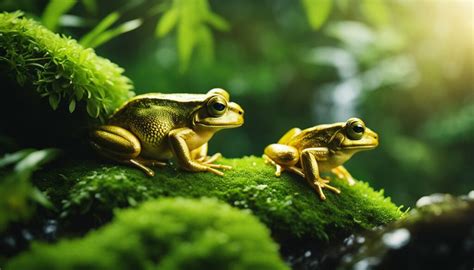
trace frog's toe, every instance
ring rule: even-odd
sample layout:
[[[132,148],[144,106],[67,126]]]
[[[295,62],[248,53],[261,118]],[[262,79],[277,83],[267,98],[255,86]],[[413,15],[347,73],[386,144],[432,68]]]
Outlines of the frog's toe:
[[[327,189],[332,191],[336,193],[336,194],[340,194],[340,190],[328,184],[329,180],[321,178],[311,182],[311,183],[313,187],[316,191],[322,200],[326,200],[326,196],[324,194],[323,189]]]
[[[277,164],[275,164],[276,169],[275,172],[275,176],[280,177],[282,172],[284,171],[284,168],[281,166]]]
[[[232,167],[227,165],[219,164],[208,164],[204,163],[204,165],[205,165],[212,168],[221,169],[228,170],[232,169]]]
[[[336,194],[340,194],[341,192],[340,190],[332,186],[327,184],[328,183],[322,183],[323,188],[326,188],[336,193]]]
[[[147,175],[152,177],[155,176],[155,172],[154,171],[143,164],[141,162],[134,159],[130,159],[128,162],[131,164],[132,164],[144,171]]]
[[[208,165],[206,171],[207,171],[219,176],[224,176],[224,173],[220,171],[209,166]]]

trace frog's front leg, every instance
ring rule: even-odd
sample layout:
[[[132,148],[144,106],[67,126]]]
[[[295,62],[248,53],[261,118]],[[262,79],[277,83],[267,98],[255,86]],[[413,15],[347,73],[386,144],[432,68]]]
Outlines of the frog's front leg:
[[[282,144],[276,143],[278,144],[271,144],[265,148],[263,157],[265,161],[270,163],[276,167],[275,176],[279,177],[284,170],[290,171],[299,175],[305,177],[302,170],[296,166],[299,160],[299,154],[298,150],[294,147],[288,145]]]
[[[324,200],[326,199],[322,189],[326,188],[334,192],[339,194],[340,190],[328,184],[329,180],[323,179],[320,175],[318,164],[318,159],[323,160],[327,159],[329,152],[328,148],[322,147],[317,147],[315,148],[309,148],[302,151],[301,156],[301,161],[302,167],[306,177],[305,178],[310,185],[317,191],[321,199]]]
[[[348,183],[348,184],[352,186],[353,185],[356,183],[355,180],[349,172],[341,165],[331,170],[336,176],[342,179],[345,179]]]
[[[154,176],[154,171],[146,166],[157,166],[166,165],[166,163],[152,160],[146,160],[138,156],[141,154],[141,144],[137,137],[129,131],[121,127],[110,125],[102,125],[93,130],[90,135],[90,142],[93,148],[100,154],[105,157],[122,163],[131,164],[141,169],[150,176]]]
[[[223,176],[223,173],[216,169],[229,169],[229,166],[218,164],[212,164],[211,162],[215,161],[220,155],[215,155],[207,159],[203,158],[200,162],[199,158],[202,158],[201,153],[207,158],[207,149],[194,149],[194,154],[189,148],[188,143],[194,140],[198,136],[192,129],[186,128],[179,128],[170,132],[168,136],[171,147],[174,154],[180,166],[185,170],[198,172],[199,171],[207,171],[219,175]],[[193,157],[199,157],[197,160]]]
[[[218,159],[222,157],[221,153],[216,153],[211,156],[207,156],[208,148],[208,143],[206,143],[201,146],[191,151],[191,155],[192,159],[201,163],[209,164],[214,162]]]

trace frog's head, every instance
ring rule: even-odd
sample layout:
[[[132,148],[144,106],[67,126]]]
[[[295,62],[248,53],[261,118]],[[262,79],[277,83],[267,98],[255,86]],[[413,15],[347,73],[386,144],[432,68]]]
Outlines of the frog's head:
[[[365,123],[361,119],[355,118],[349,118],[346,122],[341,124],[334,135],[332,139],[332,143],[338,150],[349,151],[354,153],[363,150],[367,150],[372,149],[378,146],[378,135],[373,131],[365,126]]]
[[[245,122],[243,117],[244,111],[237,103],[230,102],[230,97],[227,91],[219,88],[213,88],[206,95],[207,97],[200,108],[195,113],[193,119],[193,125],[206,128],[218,129],[231,128],[240,126]]]

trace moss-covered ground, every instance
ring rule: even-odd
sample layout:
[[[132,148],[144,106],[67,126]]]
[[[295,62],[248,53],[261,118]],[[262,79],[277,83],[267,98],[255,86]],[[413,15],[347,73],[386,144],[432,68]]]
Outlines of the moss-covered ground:
[[[286,239],[298,243],[301,239],[323,243],[361,230],[388,223],[399,218],[403,213],[380,191],[375,191],[362,181],[351,187],[343,180],[333,179],[332,184],[342,190],[340,196],[326,190],[327,201],[322,201],[301,177],[285,173],[279,178],[275,177],[273,167],[265,164],[261,158],[223,159],[219,161],[234,167],[222,177],[207,173],[192,173],[183,171],[173,166],[156,170],[156,177],[149,177],[137,169],[99,160],[88,154],[85,146],[88,127],[96,122],[95,118],[105,119],[115,108],[134,94],[130,80],[122,75],[123,69],[96,54],[92,49],[83,48],[70,38],[57,35],[17,12],[0,14],[0,79],[3,88],[8,90],[0,101],[0,113],[3,117],[0,127],[0,137],[11,137],[21,147],[56,147],[65,150],[63,157],[33,175],[33,184],[29,190],[38,187],[52,202],[54,209],[38,208],[30,221],[59,220],[59,239],[88,233],[85,237],[74,240],[62,240],[56,245],[35,244],[30,251],[10,260],[12,269],[117,269],[124,268],[197,269],[197,265],[206,269],[280,269],[284,267],[276,257],[276,245],[272,244],[265,229],[254,219],[257,218],[269,228],[274,238],[284,244]],[[253,214],[255,218],[215,201],[176,199],[175,197],[201,198],[211,197]],[[113,222],[114,212],[121,208],[133,208],[119,211],[117,217]],[[259,259],[260,255],[269,258],[267,264]],[[91,156],[87,161],[78,156]]]
[[[137,209],[128,209],[117,212],[114,221],[98,230],[91,233],[80,239],[72,240],[64,240],[55,245],[35,244],[30,251],[26,252],[9,262],[6,269],[62,269],[177,269],[262,269],[288,269],[279,257],[277,245],[271,240],[268,230],[253,216],[212,199],[193,200],[180,198],[171,198],[146,202]]]
[[[223,177],[207,173],[190,173],[172,166],[156,169],[156,177],[148,177],[140,170],[126,166],[90,161],[72,162],[55,169],[49,169],[35,177],[36,183],[50,198],[55,205],[66,227],[80,229],[86,227],[94,227],[102,224],[110,219],[115,208],[134,206],[139,202],[160,197],[214,197],[224,201],[235,207],[251,211],[278,236],[305,237],[324,241],[341,235],[345,235],[361,229],[366,229],[393,221],[401,216],[401,210],[379,191],[374,191],[367,183],[359,182],[354,186],[348,186],[345,181],[337,179],[331,182],[343,192],[339,195],[326,190],[327,200],[323,202],[302,178],[285,173],[279,178],[274,176],[274,169],[257,157],[246,157],[241,159],[223,159],[221,163],[230,165],[234,168],[226,172]]]

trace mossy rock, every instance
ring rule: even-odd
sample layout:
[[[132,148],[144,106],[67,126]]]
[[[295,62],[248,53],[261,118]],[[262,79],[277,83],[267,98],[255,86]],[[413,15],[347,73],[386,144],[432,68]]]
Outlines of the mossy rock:
[[[172,198],[149,201],[137,208],[119,211],[111,223],[87,235],[81,239],[61,241],[54,245],[34,244],[30,250],[11,260],[5,269],[153,269],[262,269],[289,269],[278,256],[278,247],[270,238],[268,229],[251,215],[233,208],[214,199],[205,199],[195,200],[180,198]]]
[[[46,170],[35,177],[37,186],[48,195],[58,209],[64,225],[68,230],[81,230],[98,226],[106,222],[111,218],[114,209],[133,206],[138,202],[160,197],[215,197],[241,209],[248,209],[270,228],[277,238],[304,238],[325,241],[357,231],[388,223],[399,218],[402,214],[399,208],[383,195],[383,191],[374,191],[367,183],[359,182],[352,187],[342,180],[335,180],[331,182],[343,192],[339,195],[326,190],[327,200],[323,202],[301,177],[285,173],[279,178],[274,176],[274,169],[258,157],[246,157],[241,159],[221,159],[223,164],[231,165],[233,169],[226,172],[223,177],[207,173],[192,173],[177,169],[174,165],[156,170],[156,177],[148,177],[140,170],[125,166],[87,161],[77,161],[62,165],[56,164],[58,168]]]

